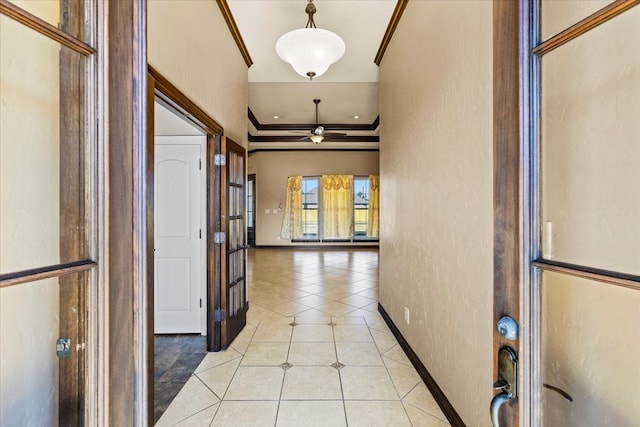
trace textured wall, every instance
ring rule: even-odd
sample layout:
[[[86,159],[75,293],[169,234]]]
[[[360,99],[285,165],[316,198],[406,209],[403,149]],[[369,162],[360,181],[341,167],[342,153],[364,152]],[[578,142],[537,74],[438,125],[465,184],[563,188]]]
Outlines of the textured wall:
[[[488,406],[492,396],[492,208],[492,3],[483,1],[414,1],[409,3],[381,65],[380,99],[381,135],[380,165],[381,175],[380,302],[468,426],[489,426]],[[409,325],[404,322],[404,307],[410,308],[411,321]]]
[[[314,176],[325,174],[343,174],[364,175],[377,174],[379,170],[379,152],[333,151],[299,151],[297,152],[259,152],[251,154],[249,160],[249,174],[256,173],[256,244],[265,246],[278,245],[292,245],[289,240],[279,239],[282,224],[283,212],[276,210],[281,202],[283,210],[286,199],[286,191],[287,177],[295,175]],[[269,209],[272,213],[266,214],[265,209]]]
[[[59,45],[12,21],[0,15],[0,269],[5,272],[58,263],[59,222],[59,138],[58,67]],[[0,290],[0,426],[48,426],[57,424],[58,394],[58,369],[55,348],[58,326],[58,288],[53,279],[41,282],[25,284]],[[31,12],[50,22],[58,22],[59,2],[15,2],[20,5],[25,4]]]
[[[229,31],[222,15],[215,1],[184,0],[180,1],[150,0],[148,4],[148,62],[204,110],[223,127],[226,135],[238,143],[247,147],[248,69]]]

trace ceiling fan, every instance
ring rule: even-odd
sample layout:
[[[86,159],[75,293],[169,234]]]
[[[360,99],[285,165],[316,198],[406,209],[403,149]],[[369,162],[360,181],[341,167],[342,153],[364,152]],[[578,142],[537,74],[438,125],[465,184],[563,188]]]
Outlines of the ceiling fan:
[[[325,128],[318,123],[318,104],[322,101],[319,99],[314,99],[313,101],[315,105],[315,118],[316,116],[315,124],[315,128],[310,131],[308,135],[300,139],[301,141],[308,140],[318,144],[324,140],[331,141],[331,137],[342,136],[348,135],[345,133],[325,132]]]

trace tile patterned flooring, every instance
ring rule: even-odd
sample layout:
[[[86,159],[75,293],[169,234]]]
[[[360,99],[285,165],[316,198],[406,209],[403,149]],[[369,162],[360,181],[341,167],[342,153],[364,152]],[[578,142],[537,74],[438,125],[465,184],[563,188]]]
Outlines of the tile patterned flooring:
[[[250,307],[245,328],[226,351],[207,354],[158,421],[157,426],[263,426],[278,427],[389,426],[440,427],[449,425],[440,409],[377,311],[377,281],[378,251],[373,249],[329,250],[249,249],[248,276]]]
[[[154,340],[154,420],[156,422],[168,407],[202,361],[206,354],[206,337],[198,334],[169,334],[165,335],[155,335]]]

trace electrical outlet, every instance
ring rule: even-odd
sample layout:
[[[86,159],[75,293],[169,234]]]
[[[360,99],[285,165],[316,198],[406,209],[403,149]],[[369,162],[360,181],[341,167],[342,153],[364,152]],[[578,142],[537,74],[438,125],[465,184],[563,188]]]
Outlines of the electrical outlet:
[[[410,324],[410,311],[408,307],[405,307],[404,312],[405,323],[408,324]]]

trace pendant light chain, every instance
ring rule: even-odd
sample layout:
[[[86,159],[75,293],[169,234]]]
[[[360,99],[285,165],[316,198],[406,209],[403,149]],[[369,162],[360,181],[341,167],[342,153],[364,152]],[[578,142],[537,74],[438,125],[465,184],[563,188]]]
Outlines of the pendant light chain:
[[[313,16],[316,12],[316,8],[314,4],[313,5],[313,0],[308,0],[308,3],[305,9],[305,13],[309,14],[308,15],[308,20],[306,24],[305,28],[316,28],[316,24],[315,24]]]

